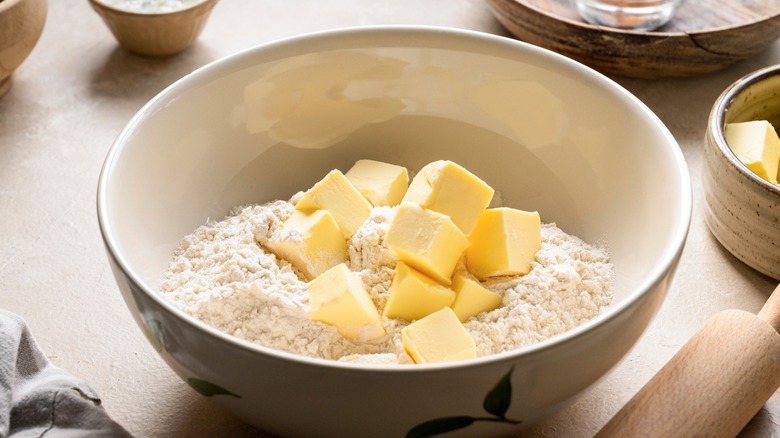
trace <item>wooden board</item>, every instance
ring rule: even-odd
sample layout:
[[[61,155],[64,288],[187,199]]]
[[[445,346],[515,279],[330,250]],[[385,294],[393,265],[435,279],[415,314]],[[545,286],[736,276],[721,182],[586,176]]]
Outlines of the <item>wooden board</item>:
[[[616,29],[584,23],[569,0],[486,0],[494,15],[518,39],[555,51],[592,67],[604,73],[630,77],[655,78],[691,76],[715,71],[756,54],[780,37],[780,0],[689,0],[682,5],[673,19],[663,27],[651,32],[639,32]]]

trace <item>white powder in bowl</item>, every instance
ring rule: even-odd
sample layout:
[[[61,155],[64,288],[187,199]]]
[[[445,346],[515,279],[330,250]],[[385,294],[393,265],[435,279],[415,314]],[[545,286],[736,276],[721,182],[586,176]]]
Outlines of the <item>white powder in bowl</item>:
[[[135,12],[148,13],[162,13],[171,12],[189,7],[201,2],[205,0],[100,0],[100,2],[118,9]]]
[[[409,323],[403,320],[383,318],[387,335],[365,343],[355,343],[343,337],[334,327],[310,319],[307,286],[293,266],[264,249],[263,244],[280,232],[280,225],[293,212],[297,194],[291,201],[277,201],[266,204],[237,207],[223,220],[209,222],[184,239],[174,255],[161,287],[162,294],[192,316],[226,333],[268,347],[313,357],[370,364],[413,363],[402,347],[399,331]],[[542,224],[542,245],[528,275],[494,279],[482,284],[503,297],[502,306],[471,318],[463,324],[476,342],[479,355],[489,355],[529,345],[562,333],[594,317],[611,302],[614,271],[605,248],[590,245],[550,224]],[[380,312],[384,309],[397,259],[395,253],[384,244],[384,238],[396,208],[378,206],[348,242],[349,267],[360,278]]]

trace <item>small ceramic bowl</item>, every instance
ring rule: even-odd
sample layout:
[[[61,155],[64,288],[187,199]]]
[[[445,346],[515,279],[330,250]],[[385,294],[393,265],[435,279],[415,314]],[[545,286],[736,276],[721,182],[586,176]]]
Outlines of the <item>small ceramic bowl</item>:
[[[780,64],[754,72],[738,80],[725,90],[716,101],[711,111],[707,127],[704,153],[705,161],[703,177],[703,185],[705,192],[705,219],[712,233],[729,252],[751,267],[780,281],[780,187],[761,178],[745,166],[736,156],[725,141],[724,126],[729,123],[757,120],[768,120],[776,129],[780,128]]]
[[[177,54],[191,46],[195,41],[203,29],[212,10],[218,0],[201,0],[183,8],[164,12],[145,12],[119,8],[98,0],[90,0],[92,7],[100,16],[121,45],[128,50],[138,54],[150,56],[169,56]]]
[[[43,30],[47,14],[47,0],[1,0],[0,5],[0,96],[2,96],[10,89],[13,73],[29,55],[35,46]]]
[[[611,80],[567,58],[515,40],[477,32],[431,27],[382,26],[347,29],[304,35],[256,47],[215,62],[177,81],[142,108],[118,137],[106,159],[98,189],[98,218],[112,268],[130,312],[165,361],[191,386],[243,420],[279,436],[367,437],[404,437],[418,425],[449,427],[480,418],[454,436],[507,436],[560,408],[613,367],[637,341],[662,303],[686,238],[691,212],[690,180],[679,146],[658,118],[641,102]],[[613,302],[597,317],[561,335],[536,344],[503,353],[454,362],[413,365],[379,365],[339,362],[301,356],[257,345],[224,333],[189,315],[158,293],[163,276],[181,239],[210,218],[223,218],[233,206],[288,198],[336,167],[344,171],[361,158],[392,162],[413,170],[437,159],[450,159],[479,175],[502,194],[504,205],[538,211],[545,222],[554,222],[566,232],[608,247],[616,274]],[[523,421],[518,425],[489,415],[485,406],[498,401],[505,419]]]

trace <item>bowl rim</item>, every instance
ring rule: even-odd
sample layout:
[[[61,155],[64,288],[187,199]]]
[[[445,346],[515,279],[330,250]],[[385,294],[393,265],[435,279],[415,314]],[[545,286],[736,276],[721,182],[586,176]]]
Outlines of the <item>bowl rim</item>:
[[[725,118],[735,100],[739,98],[743,92],[763,81],[776,77],[780,80],[780,64],[765,67],[745,75],[735,81],[726,88],[716,100],[711,110],[708,122],[708,130],[716,146],[729,163],[751,182],[758,187],[780,195],[780,186],[773,184],[757,175],[742,162],[727,143],[725,137]]]
[[[0,0],[0,13],[4,12],[18,5],[23,0]]]
[[[110,11],[116,14],[137,17],[155,17],[170,16],[194,9],[200,8],[209,3],[215,4],[220,0],[196,0],[187,6],[167,11],[141,11],[123,8],[107,3],[103,0],[89,0],[93,7],[97,7],[107,11]]]
[[[654,288],[665,281],[679,259],[689,230],[692,213],[692,190],[688,169],[682,152],[674,137],[660,119],[645,104],[619,84],[591,68],[555,52],[514,39],[478,31],[439,26],[419,25],[373,25],[322,30],[279,39],[248,48],[211,62],[186,75],[165,88],[136,112],[111,145],[101,170],[98,182],[96,207],[101,235],[109,256],[130,282],[149,299],[166,311],[171,317],[201,333],[252,353],[302,365],[374,373],[397,372],[416,373],[469,368],[511,361],[519,357],[543,352],[586,336],[602,325],[619,317],[624,311],[640,302]],[[193,88],[199,83],[208,81],[222,71],[231,71],[245,60],[264,52],[276,53],[280,50],[294,49],[283,57],[295,56],[300,48],[349,41],[360,47],[371,47],[359,41],[368,34],[383,41],[391,40],[399,47],[436,47],[439,43],[452,50],[452,41],[460,42],[459,51],[488,45],[496,51],[533,53],[534,58],[541,58],[575,71],[589,79],[611,89],[616,94],[629,100],[651,120],[665,139],[664,146],[669,149],[680,184],[679,215],[673,222],[674,227],[658,261],[643,280],[618,303],[612,305],[593,318],[568,331],[537,343],[500,353],[458,361],[415,365],[351,363],[305,356],[260,345],[229,335],[187,314],[145,282],[124,257],[113,235],[112,225],[107,221],[107,190],[116,160],[125,140],[147,114],[151,114],[158,105],[176,97],[181,91]]]

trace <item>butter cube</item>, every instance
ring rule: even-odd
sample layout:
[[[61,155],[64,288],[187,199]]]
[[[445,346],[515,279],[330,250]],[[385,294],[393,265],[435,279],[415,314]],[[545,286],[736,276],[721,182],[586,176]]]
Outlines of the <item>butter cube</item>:
[[[402,262],[398,262],[389,291],[389,297],[384,310],[384,316],[391,318],[400,318],[410,321],[417,320],[452,304],[455,297],[455,292],[439,284],[425,275]]]
[[[315,278],[332,267],[347,260],[347,243],[333,217],[327,210],[311,210],[307,211],[297,210],[284,222],[282,231],[276,234],[273,239],[269,239],[265,244],[268,249],[279,257],[289,262],[300,271],[309,279]]]
[[[453,277],[452,288],[456,294],[455,300],[451,307],[453,311],[461,322],[465,322],[469,317],[498,308],[502,302],[502,297],[498,294],[485,288],[478,282],[473,280],[462,274],[458,273]]]
[[[775,130],[769,122],[763,120],[738,123],[730,123],[725,126],[725,138],[728,145],[740,161],[760,177],[774,184],[778,184],[778,163],[780,159],[780,140]]]
[[[405,262],[446,286],[451,283],[451,276],[455,266],[469,245],[468,239],[454,223],[446,215],[425,209],[415,204],[404,202],[397,209],[396,214],[388,229],[385,239],[386,244],[395,251],[401,261]]]
[[[337,168],[329,173],[304,194],[303,198],[296,204],[296,210],[305,210],[320,209],[330,211],[345,238],[351,237],[370,215],[372,206]]]
[[[508,208],[487,209],[482,213],[476,226],[469,238],[471,245],[466,252],[466,265],[469,272],[481,280],[496,276],[527,274],[531,268],[530,264],[535,258],[536,253],[541,247],[541,239],[540,218],[538,212],[529,212]]]
[[[399,204],[403,198],[409,185],[409,181],[407,169],[401,166],[370,160],[360,160],[344,175],[373,206],[394,206]]]
[[[335,326],[342,335],[350,339],[363,342],[383,336],[385,332],[380,315],[361,281],[342,263],[330,269],[309,283],[310,305],[309,315],[311,319]]]
[[[411,324],[401,330],[401,337],[404,348],[417,364],[453,361],[476,357],[476,347],[475,342],[450,308],[446,307]]]
[[[460,229],[467,236],[471,233],[482,211],[487,208],[495,191],[483,181],[462,167],[450,161],[436,161],[424,166],[413,179],[402,201],[418,204],[427,209],[447,215]]]

